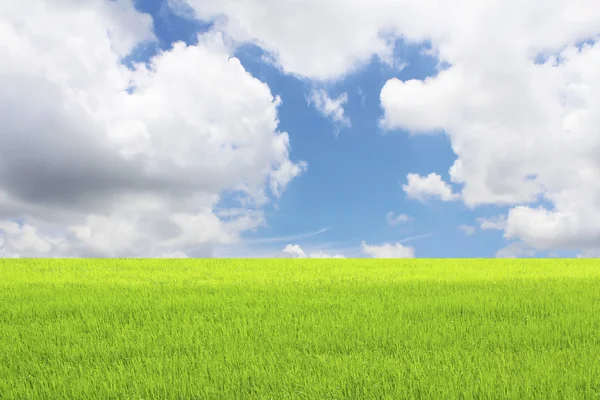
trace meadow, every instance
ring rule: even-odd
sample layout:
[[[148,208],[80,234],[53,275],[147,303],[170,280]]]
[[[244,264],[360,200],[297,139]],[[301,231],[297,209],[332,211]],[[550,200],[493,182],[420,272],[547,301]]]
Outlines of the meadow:
[[[432,260],[428,259],[394,260],[355,259],[349,260],[49,260],[0,260],[0,399],[494,399],[600,399],[600,261],[552,259],[542,260]]]

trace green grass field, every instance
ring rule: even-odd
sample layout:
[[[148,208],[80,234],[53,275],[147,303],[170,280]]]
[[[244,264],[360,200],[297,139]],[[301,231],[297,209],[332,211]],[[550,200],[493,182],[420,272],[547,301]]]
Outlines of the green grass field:
[[[408,398],[455,399],[600,399],[600,261],[590,260],[178,260],[69,260],[0,260],[0,399],[401,399]]]

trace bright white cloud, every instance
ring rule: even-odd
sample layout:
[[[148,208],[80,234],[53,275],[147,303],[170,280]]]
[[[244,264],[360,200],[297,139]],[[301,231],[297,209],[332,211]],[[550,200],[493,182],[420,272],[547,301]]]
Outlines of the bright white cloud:
[[[282,250],[284,257],[297,258],[346,258],[340,254],[330,255],[322,251],[318,251],[312,252],[308,254],[298,245],[293,245],[289,244]]]
[[[584,249],[598,247],[600,243],[600,225],[593,225],[589,220],[600,222],[594,214],[586,214],[578,210],[573,210],[568,212],[559,210],[550,211],[542,207],[534,208],[521,206],[510,209],[505,230],[505,235],[508,239],[519,238],[529,245],[537,249],[576,248]]]
[[[440,175],[433,173],[423,177],[413,173],[409,173],[407,176],[407,183],[402,186],[408,197],[424,202],[430,198],[438,198],[444,201],[452,201],[457,200],[459,196],[452,192],[452,187],[447,183],[443,181]]]
[[[412,16],[401,12],[401,8],[388,0],[361,0],[349,2],[344,0],[329,0],[325,3],[320,0],[291,1],[267,0],[261,2],[233,0],[169,0],[176,9],[183,4],[189,4],[195,10],[197,18],[216,21],[217,26],[238,41],[255,43],[270,52],[271,57],[285,72],[318,80],[336,79],[353,71],[359,66],[363,65],[375,56],[392,65],[394,61],[392,56],[393,40],[389,34],[398,20],[407,20]]]
[[[343,105],[347,103],[348,99],[347,93],[343,93],[339,97],[334,99],[330,98],[326,91],[322,89],[315,89],[311,94],[309,100],[319,112],[323,116],[330,119],[340,127],[347,127],[351,125],[349,118],[345,114]]]
[[[306,254],[302,248],[298,245],[293,245],[289,244],[285,246],[285,248],[281,251],[284,253],[289,256],[293,258],[306,258]]]
[[[146,65],[140,64],[130,71],[120,61],[138,45],[153,38],[151,17],[135,10],[129,0],[51,1],[33,0],[0,2],[0,118],[0,219],[3,230],[1,252],[26,256],[211,256],[214,244],[235,242],[241,232],[256,228],[265,222],[261,207],[271,196],[280,196],[289,182],[305,170],[307,164],[290,162],[288,133],[278,131],[277,108],[282,100],[273,97],[267,85],[251,76],[231,53],[220,33],[214,31],[201,35],[196,46],[175,43],[172,49],[158,54]],[[214,213],[224,191],[237,193],[242,200],[243,210],[221,218]],[[16,219],[25,219],[25,224],[14,224]]]
[[[451,111],[444,109],[443,105],[448,101],[446,93],[452,91],[454,85],[460,85],[460,81],[453,76],[448,77],[453,71],[443,71],[436,78],[428,78],[424,81],[412,80],[404,82],[394,78],[388,81],[381,90],[380,98],[382,107],[384,111],[384,117],[380,121],[380,126],[385,129],[403,128],[413,134],[419,133],[423,134],[432,133],[437,133],[443,130],[450,115]],[[442,80],[440,76],[448,78]]]
[[[390,211],[386,216],[387,223],[391,226],[395,226],[401,223],[412,221],[410,220],[414,219],[406,214],[397,214],[397,216],[394,212]]]
[[[551,51],[598,33],[598,22],[600,18],[600,7],[595,0],[555,0],[550,7],[545,0],[489,0],[484,4],[476,0],[423,0],[418,2],[411,0],[330,0],[325,4],[320,0],[289,1],[265,0],[259,3],[239,0],[169,0],[170,4],[178,10],[183,5],[191,6],[197,18],[216,21],[216,25],[238,41],[255,43],[271,53],[274,62],[287,72],[318,80],[335,79],[346,75],[375,56],[391,64],[401,64],[400,60],[393,60],[394,39],[400,37],[411,43],[431,42],[435,53],[439,53],[443,61],[452,61],[461,56],[475,57],[489,64],[494,64],[505,55],[498,53],[511,47],[510,52],[532,52]],[[309,25],[311,29],[298,29]]]
[[[600,108],[600,42],[596,41],[600,34],[600,3],[593,1],[555,1],[550,8],[544,0],[523,2],[492,1],[480,6],[470,1],[452,2],[457,12],[470,18],[461,18],[461,25],[449,17],[443,35],[433,40],[433,46],[440,61],[450,66],[434,77],[421,81],[390,80],[380,93],[385,115],[382,124],[388,128],[402,128],[418,134],[444,130],[449,136],[457,159],[449,172],[453,182],[463,185],[461,196],[468,206],[492,204],[513,206],[505,222],[505,237],[516,239],[535,249],[581,249],[599,247],[600,240],[600,162],[597,156],[600,144],[597,133],[600,117],[596,110]],[[531,205],[542,197],[551,206],[539,207]],[[535,63],[539,54],[548,54],[547,62]],[[501,226],[496,223],[482,223],[484,229]],[[578,42],[588,39],[593,42],[579,46]]]
[[[473,235],[476,231],[476,229],[474,226],[463,224],[458,227],[458,229],[466,235],[469,236]]]
[[[400,243],[386,243],[379,245],[370,245],[362,241],[361,246],[362,251],[367,255],[376,258],[415,258],[415,251],[413,247],[405,246]]]

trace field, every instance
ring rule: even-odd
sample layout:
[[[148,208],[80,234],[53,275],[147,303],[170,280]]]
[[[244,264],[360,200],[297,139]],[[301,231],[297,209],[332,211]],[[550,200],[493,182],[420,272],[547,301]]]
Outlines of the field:
[[[450,399],[600,399],[600,261],[590,260],[188,260],[69,260],[0,260],[0,399],[403,399],[413,398]]]

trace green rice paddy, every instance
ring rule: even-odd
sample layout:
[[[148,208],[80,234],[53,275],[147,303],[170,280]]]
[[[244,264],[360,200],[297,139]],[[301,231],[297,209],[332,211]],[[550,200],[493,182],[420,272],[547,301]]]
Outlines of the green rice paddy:
[[[482,399],[600,399],[600,260],[370,260],[68,260],[0,260],[0,399]]]

